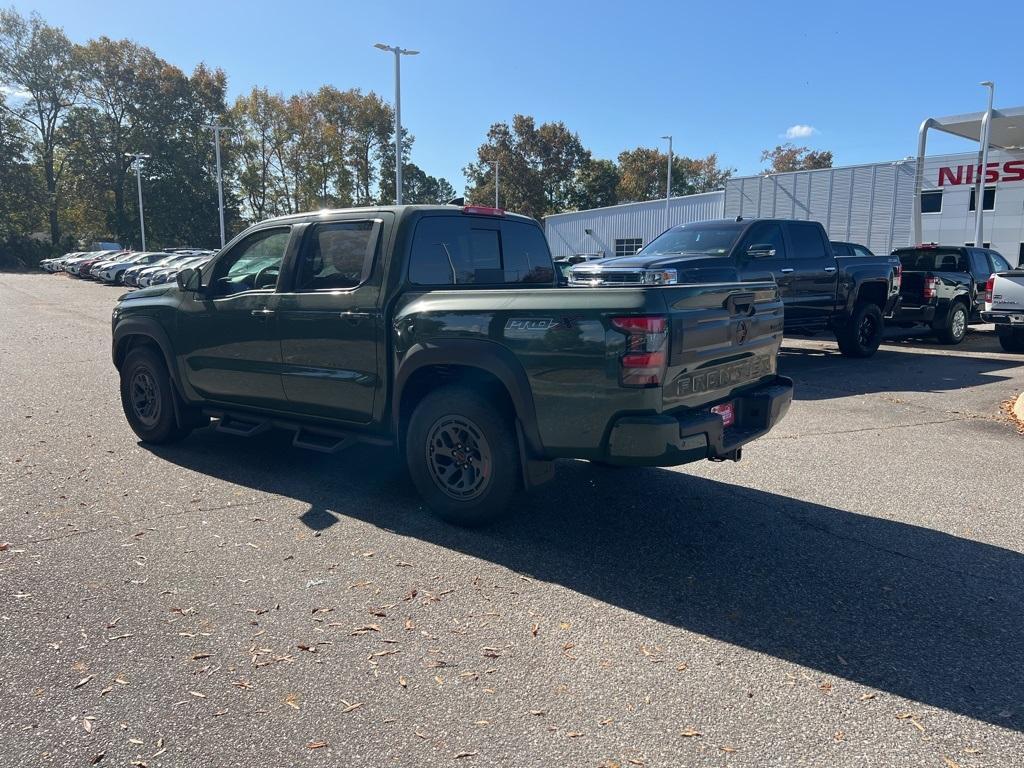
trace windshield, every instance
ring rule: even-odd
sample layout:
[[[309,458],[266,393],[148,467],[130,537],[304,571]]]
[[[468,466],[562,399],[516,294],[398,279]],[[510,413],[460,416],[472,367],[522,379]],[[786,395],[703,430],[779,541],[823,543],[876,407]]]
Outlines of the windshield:
[[[724,256],[730,252],[742,229],[742,224],[730,222],[715,222],[717,223],[686,224],[675,227],[663,233],[638,252],[645,256],[678,254],[692,254],[712,256]]]

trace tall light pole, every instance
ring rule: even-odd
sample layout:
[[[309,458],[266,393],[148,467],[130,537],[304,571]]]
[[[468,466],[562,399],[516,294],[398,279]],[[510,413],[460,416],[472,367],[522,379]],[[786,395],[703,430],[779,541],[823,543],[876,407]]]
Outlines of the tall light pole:
[[[987,109],[981,121],[979,163],[978,175],[976,180],[975,195],[976,214],[974,243],[976,247],[983,247],[983,216],[985,179],[987,167],[994,97],[994,83],[990,81],[984,81],[979,84],[989,89]]]
[[[144,218],[143,200],[141,182],[141,170],[144,160],[151,158],[148,154],[138,153],[125,153],[125,157],[132,158],[135,166],[137,180],[139,211],[142,250],[146,251],[146,242]]]
[[[397,46],[389,46],[382,43],[377,43],[373,46],[381,50],[393,52],[395,57],[395,144],[396,166],[396,205],[402,205],[402,141],[403,137],[401,123],[401,112],[400,99],[401,95],[400,82],[400,60],[403,55],[409,56],[418,55],[419,51],[404,49]]]
[[[669,227],[669,214],[671,194],[672,171],[673,157],[673,137],[670,135],[660,137],[668,140],[668,154],[667,177],[665,215],[665,220],[664,227],[667,231]]]
[[[221,156],[221,149],[220,134],[222,130],[227,130],[224,126],[220,125],[217,119],[212,123],[205,126],[213,132],[215,149],[218,192],[218,200],[220,235],[220,243],[222,250],[225,244],[225,226]]]

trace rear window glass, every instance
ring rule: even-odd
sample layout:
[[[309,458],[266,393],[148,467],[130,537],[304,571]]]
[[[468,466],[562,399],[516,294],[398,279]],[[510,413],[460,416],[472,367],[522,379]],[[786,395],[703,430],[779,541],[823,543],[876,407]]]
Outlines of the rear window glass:
[[[538,227],[523,222],[466,216],[430,216],[421,220],[416,227],[410,259],[409,282],[420,285],[515,284],[551,283],[554,278],[553,266],[545,238]]]
[[[958,249],[940,248],[933,248],[929,249],[910,249],[897,251],[896,254],[905,270],[918,271],[965,271],[966,266],[961,259],[961,253]]]

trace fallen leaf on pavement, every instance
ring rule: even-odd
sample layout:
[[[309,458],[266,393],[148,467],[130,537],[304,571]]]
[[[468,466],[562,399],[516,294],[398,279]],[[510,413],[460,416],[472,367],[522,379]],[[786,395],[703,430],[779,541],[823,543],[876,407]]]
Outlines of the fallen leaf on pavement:
[[[326,747],[330,744],[325,741],[314,741],[307,744],[307,748],[311,750],[321,749]]]
[[[300,709],[298,702],[298,697],[295,693],[290,693],[286,695],[284,703],[289,706],[296,710]]]
[[[341,699],[341,701],[345,706],[341,713],[347,713],[353,711],[362,707],[364,705],[361,703],[351,703],[344,699]]]
[[[865,701],[873,699],[876,697],[876,694],[872,692],[868,692],[861,695],[859,698],[860,701]]]
[[[355,628],[351,634],[353,636],[365,634],[369,632],[381,632],[380,626],[376,624],[368,624]]]
[[[720,746],[719,749],[724,752],[727,753],[734,753],[738,750],[730,746]]]
[[[82,687],[88,683],[95,676],[91,674],[81,679],[78,683],[74,685],[73,689],[77,689]]]
[[[408,680],[404,676],[400,676],[398,681],[400,686],[404,688],[406,688],[408,684]]]
[[[943,759],[946,764],[948,768],[960,768],[959,764],[950,758],[944,756]]]
[[[193,696],[197,698],[207,698],[206,695],[198,691],[190,690],[189,693]]]
[[[703,736],[701,732],[689,727],[681,731],[680,735],[687,738],[694,737],[698,737]]]
[[[477,751],[463,751],[465,752],[460,752],[455,755],[453,759],[458,759],[470,757],[478,755],[480,753]]]

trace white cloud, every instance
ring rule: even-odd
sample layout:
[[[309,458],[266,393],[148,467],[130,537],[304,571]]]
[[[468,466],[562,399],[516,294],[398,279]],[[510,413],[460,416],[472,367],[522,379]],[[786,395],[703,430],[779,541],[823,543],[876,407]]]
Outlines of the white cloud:
[[[28,92],[15,87],[0,85],[0,96],[18,99],[27,99],[32,95]]]
[[[783,136],[788,139],[800,139],[807,138],[818,133],[818,131],[814,126],[803,124],[797,124],[788,128]]]

